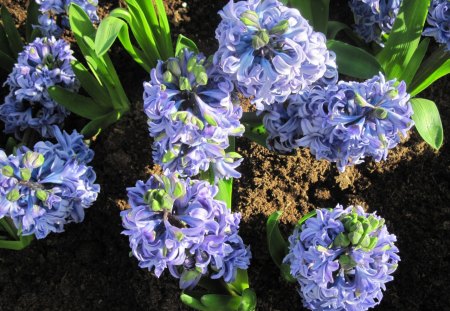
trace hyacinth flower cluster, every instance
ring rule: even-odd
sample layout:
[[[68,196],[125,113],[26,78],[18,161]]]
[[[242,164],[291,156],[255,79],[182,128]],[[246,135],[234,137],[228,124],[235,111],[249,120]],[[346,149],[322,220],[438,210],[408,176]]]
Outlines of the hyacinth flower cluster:
[[[0,149],[0,218],[7,217],[12,219],[16,227],[24,236],[34,235],[39,239],[45,238],[51,232],[59,233],[64,231],[64,225],[73,222],[82,222],[84,218],[84,210],[93,204],[96,199],[100,189],[99,185],[95,184],[96,175],[92,168],[86,165],[92,160],[94,153],[83,143],[83,137],[76,132],[70,134],[60,131],[56,125],[53,129],[57,142],[42,141],[35,144],[33,150],[23,146],[17,149],[16,154],[7,156],[4,151]]]
[[[155,162],[170,172],[177,172],[184,177],[194,176],[212,167],[216,178],[241,177],[235,169],[243,159],[235,152],[224,152],[229,146],[229,136],[241,136],[245,128],[239,122],[242,110],[237,101],[232,100],[233,84],[229,79],[220,74],[212,64],[206,60],[204,56],[185,49],[176,57],[164,61],[159,61],[155,69],[151,70],[151,81],[144,83],[144,110],[147,115],[150,135],[155,138],[153,145],[153,157]]]
[[[258,109],[262,110],[265,104],[270,104],[276,101],[283,102],[292,93],[297,93],[322,78],[327,69],[326,63],[331,56],[326,46],[326,37],[321,33],[315,32],[305,19],[300,14],[298,10],[287,7],[277,0],[251,0],[236,2],[230,1],[219,13],[222,19],[216,31],[216,38],[220,45],[214,56],[214,63],[235,82],[237,89],[247,97],[253,97],[253,101]]]
[[[445,45],[446,50],[450,52],[450,2],[447,0],[432,0],[429,10],[427,18],[427,23],[430,25],[424,30],[423,35],[433,37],[439,43]]]
[[[251,256],[249,248],[245,246],[238,232],[240,220],[240,214],[230,212],[225,203],[214,199],[218,189],[205,181],[186,179],[179,179],[176,174],[170,174],[166,176],[151,176],[148,182],[138,181],[135,187],[128,188],[128,196],[131,209],[121,212],[123,224],[126,230],[122,232],[129,237],[132,253],[139,261],[139,266],[154,272],[158,278],[167,267],[173,277],[180,279],[180,289],[191,289],[196,286],[202,276],[207,276],[213,279],[222,279],[228,283],[234,281],[238,269],[247,269]]]
[[[390,33],[402,3],[402,0],[350,0],[349,4],[354,16],[355,23],[354,28],[357,34],[367,42],[376,42],[382,45],[382,37],[385,35]]]
[[[0,109],[0,118],[5,124],[5,133],[15,133],[16,137],[21,137],[22,132],[29,128],[37,131],[44,137],[53,136],[52,125],[61,125],[69,112],[63,107],[57,104],[49,95],[48,88],[52,86],[57,85],[76,93],[79,88],[79,83],[71,67],[71,61],[74,60],[69,44],[62,40],[57,40],[53,38],[38,38],[25,47],[24,51],[19,53],[18,60],[5,83],[9,87],[10,91]]]
[[[73,3],[79,5],[88,15],[92,22],[98,22],[99,18],[97,14],[97,10],[98,0],[35,0],[39,6],[39,10],[42,14],[38,18],[39,25],[33,25],[40,30],[43,36],[48,37],[54,36],[59,38],[63,33],[64,29],[70,29],[68,14],[69,5]]]
[[[332,85],[326,88],[320,86],[315,86],[304,92],[290,96],[287,102],[266,113],[264,117],[264,123],[269,135],[267,141],[268,148],[284,153],[288,153],[299,147],[307,147],[317,159],[325,159],[331,162],[336,162],[338,168],[342,173],[346,166],[362,163],[365,157],[371,157],[377,162],[386,159],[389,150],[396,146],[414,124],[411,118],[413,113],[405,83],[394,80],[387,81],[381,73],[371,79],[361,82],[347,82],[341,81],[336,85]]]
[[[382,300],[385,283],[394,279],[391,275],[397,268],[399,260],[398,249],[395,245],[396,237],[388,232],[383,219],[375,214],[367,214],[360,206],[344,209],[339,204],[334,210],[323,209],[317,210],[316,216],[307,220],[301,227],[297,227],[289,239],[289,252],[283,261],[290,266],[290,272],[297,280],[300,286],[299,293],[303,301],[304,306],[312,310],[366,310],[375,306]]]

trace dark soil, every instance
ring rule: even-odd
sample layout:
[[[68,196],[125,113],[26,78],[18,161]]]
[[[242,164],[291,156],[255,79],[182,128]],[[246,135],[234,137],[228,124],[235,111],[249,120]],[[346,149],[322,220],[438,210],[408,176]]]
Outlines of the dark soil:
[[[242,176],[234,185],[234,209],[242,213],[241,235],[252,248],[253,258],[249,272],[252,286],[258,295],[258,310],[303,310],[296,286],[283,282],[267,251],[265,236],[265,222],[268,215],[277,210],[283,210],[282,230],[287,233],[291,231],[295,222],[307,211],[321,207],[332,207],[338,204],[359,204],[386,217],[389,231],[396,234],[402,260],[392,282],[388,284],[385,296],[378,310],[450,310],[448,296],[450,271],[449,267],[450,201],[450,146],[447,139],[439,152],[432,151],[413,130],[411,137],[391,152],[387,161],[381,163],[367,162],[339,174],[334,165],[313,159],[307,150],[301,150],[294,156],[279,156],[243,138],[237,140],[238,150],[246,159],[240,169]],[[187,310],[178,299],[180,293],[177,282],[166,273],[159,279],[138,267],[136,260],[128,255],[130,251],[127,238],[119,234],[122,230],[119,211],[127,208],[126,187],[134,185],[138,179],[146,180],[150,174],[160,170],[151,162],[151,145],[141,101],[142,81],[147,76],[117,47],[113,51],[118,69],[131,99],[135,102],[130,113],[100,136],[93,146],[96,152],[94,164],[102,191],[96,204],[86,211],[86,220],[81,224],[68,225],[64,234],[52,234],[44,240],[36,241],[26,250],[19,252],[0,250],[0,310]],[[186,8],[180,0],[167,1],[174,34],[183,33],[195,40],[206,54],[215,50],[214,30],[219,21],[217,12],[227,1],[186,1]],[[450,133],[449,79],[442,79],[422,96],[436,101],[443,119],[444,133]],[[2,0],[11,8],[15,17],[23,22],[23,2]],[[110,7],[118,6],[118,1],[100,1]]]

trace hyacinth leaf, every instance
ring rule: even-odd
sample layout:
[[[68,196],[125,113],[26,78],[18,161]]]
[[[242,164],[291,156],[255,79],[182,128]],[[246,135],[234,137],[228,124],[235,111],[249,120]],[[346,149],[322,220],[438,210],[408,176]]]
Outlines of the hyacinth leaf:
[[[232,283],[228,283],[227,286],[236,293],[239,294],[243,293],[248,287],[249,289],[249,283],[247,270],[239,269],[237,269],[236,279]]]
[[[281,234],[278,224],[282,213],[281,211],[277,211],[272,214],[268,219],[266,225],[267,236],[268,246],[269,252],[273,260],[278,267],[281,268],[282,262],[284,258],[288,252],[288,245],[286,241]]]
[[[164,42],[165,49],[165,53],[164,54],[166,59],[174,56],[173,45],[171,37],[171,32],[166,12],[164,6],[163,1],[161,0],[157,0],[155,1],[156,3],[157,15],[159,18],[159,24],[161,32],[160,37],[161,35]]]
[[[71,28],[75,35],[79,36],[81,38],[86,37],[90,37],[91,39],[95,39],[95,35],[96,31],[92,24],[88,16],[81,7],[76,4],[71,3],[69,9],[70,24]]]
[[[99,118],[95,119],[91,121],[82,129],[81,134],[87,139],[91,138],[99,134],[101,131],[119,120],[122,114],[120,111],[113,111]]]
[[[98,104],[104,107],[109,107],[108,98],[108,94],[92,74],[90,74],[86,67],[79,61],[76,60],[72,62],[72,68],[76,76],[80,82],[81,86],[94,100]]]
[[[180,300],[186,305],[196,310],[204,311],[208,311],[208,308],[201,303],[198,299],[190,295],[183,292],[180,296]]]
[[[228,208],[231,209],[232,205],[232,182],[233,182],[232,178],[230,178],[226,180],[219,180],[217,183],[219,190],[216,196],[215,197],[216,200],[219,200],[225,202]]]
[[[5,145],[5,152],[8,154],[13,154],[18,144],[16,140],[14,138],[10,137],[9,136]]]
[[[186,48],[192,51],[197,54],[199,53],[199,51],[194,41],[180,34],[178,37],[175,49],[175,54],[178,58],[180,52],[185,48]]]
[[[103,19],[98,28],[95,38],[95,50],[98,56],[101,56],[108,52],[108,51],[112,45],[116,40],[122,28],[127,27],[127,23],[117,17],[109,16]]]
[[[81,95],[77,93],[71,92],[59,86],[53,86],[48,88],[48,92],[52,99],[53,99],[59,104],[65,107],[72,112],[85,118],[92,120],[100,117],[110,112],[110,109],[101,106],[96,104],[91,98]]]
[[[14,66],[15,62],[15,60],[8,55],[2,51],[0,49],[0,67],[3,69],[7,72],[11,72]]]
[[[439,112],[435,103],[429,100],[421,98],[414,98],[410,100],[414,111],[414,113],[412,117],[415,123],[417,129],[422,138],[432,147],[437,150],[442,146],[443,142],[443,128]]]
[[[2,240],[0,240],[0,249],[7,249],[19,251],[24,249],[25,248],[33,241],[34,237],[35,236],[31,235],[29,236],[22,236],[21,235],[20,240],[16,241]]]
[[[10,48],[8,39],[6,35],[5,31],[1,23],[0,24],[0,52],[2,52],[12,57],[13,53]]]
[[[301,226],[304,222],[310,218],[314,217],[315,215],[316,217],[317,212],[318,211],[314,210],[312,211],[311,211],[306,214],[298,221],[298,225]]]
[[[337,21],[329,21],[328,24],[327,33],[326,37],[330,40],[331,39],[335,39],[335,38],[340,31],[345,30],[350,30],[352,29],[345,24]]]
[[[377,59],[363,49],[353,46],[349,44],[334,40],[329,40],[327,43],[328,48],[336,53],[336,62],[340,73],[353,77],[363,79],[367,79],[372,77],[383,71],[381,66]]]
[[[416,51],[419,44],[423,28],[428,12],[431,0],[412,0],[410,1],[403,1],[388,39],[385,46],[377,56],[377,58],[384,69],[388,79],[396,78],[402,75]]]
[[[23,43],[21,39],[21,37],[16,27],[13,19],[10,13],[7,8],[3,5],[0,10],[1,18],[3,25],[4,30],[9,42],[9,46],[14,55],[15,56],[23,50]]]
[[[300,11],[302,16],[304,17],[315,30],[323,33],[327,33],[327,28],[329,13],[329,6],[330,0],[291,0],[290,2],[292,7],[296,8]]]
[[[436,51],[425,60],[421,65],[418,71],[411,84],[412,85],[408,85],[408,90],[412,96],[417,95],[437,80],[442,77],[450,73],[450,64],[449,53],[445,51],[443,47]]]
[[[28,42],[32,42],[39,33],[39,29],[33,29],[33,25],[37,25],[39,24],[38,20],[39,12],[39,6],[36,2],[35,0],[30,0],[29,3],[27,10],[26,29],[26,41]]]
[[[257,298],[256,294],[252,289],[248,288],[247,287],[242,294],[242,299],[241,304],[238,309],[240,311],[251,311],[256,310]]]
[[[398,80],[403,80],[406,84],[408,86],[410,85],[420,66],[424,58],[428,48],[430,40],[429,38],[425,38],[427,39],[422,40],[419,45],[416,51],[407,65],[401,76],[398,77]]]
[[[236,296],[224,295],[210,294],[206,294],[201,297],[201,300],[202,304],[206,306],[208,310],[220,310],[224,311],[231,310],[237,310],[241,304],[242,298],[243,297]]]

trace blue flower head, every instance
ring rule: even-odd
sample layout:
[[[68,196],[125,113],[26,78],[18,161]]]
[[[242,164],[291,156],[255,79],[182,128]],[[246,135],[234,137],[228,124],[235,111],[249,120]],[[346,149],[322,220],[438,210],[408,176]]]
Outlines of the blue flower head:
[[[138,181],[135,187],[128,188],[128,194],[130,209],[120,212],[125,229],[124,234],[128,236],[133,255],[139,260],[139,266],[154,272],[158,278],[167,267],[172,275],[180,280],[180,289],[193,288],[204,275],[214,279],[222,278],[226,282],[234,281],[238,269],[247,269],[251,256],[249,248],[245,246],[238,233],[240,218],[240,214],[230,212],[225,203],[214,199],[218,191],[216,186],[212,186],[206,181],[179,179],[175,173],[167,176],[153,176],[146,182]]]
[[[87,14],[92,22],[98,22],[99,20],[97,13],[98,0],[36,0],[36,4],[40,5],[39,11],[43,14],[38,17],[39,24],[33,26],[40,30],[43,36],[48,37],[54,36],[60,38],[65,28],[66,29],[70,29],[70,25],[68,15],[69,6],[73,3],[79,5]]]
[[[318,159],[325,159],[332,162],[336,162],[339,170],[344,171],[346,166],[362,163],[365,157],[371,157],[377,162],[386,159],[389,150],[396,146],[414,124],[411,118],[413,112],[404,82],[388,81],[381,74],[363,82],[340,82],[336,85],[325,88],[321,86],[316,86],[302,93],[290,96],[286,103],[280,104],[264,116],[264,123],[269,133],[268,142],[269,147],[282,153],[287,153],[298,147],[308,147],[313,155]]]
[[[400,260],[398,253],[398,249],[395,245],[396,239],[395,235],[389,234],[382,218],[374,214],[365,213],[361,207],[349,207],[345,209],[339,204],[334,210],[323,209],[317,210],[317,215],[305,221],[301,228],[297,227],[289,238],[289,252],[283,262],[289,265],[291,274],[297,279],[300,286],[299,292],[305,307],[314,310],[347,310],[362,311],[373,307],[380,303],[383,296],[382,291],[386,289],[384,284],[394,279],[391,275],[396,269]]]
[[[5,99],[4,105],[0,105],[0,118],[5,124],[5,133],[14,133],[20,138],[21,132],[28,128],[32,128],[45,137],[53,136],[52,131],[52,125],[61,125],[69,112],[64,108],[51,99],[47,89],[52,86],[60,86],[70,91],[77,92],[80,86],[71,66],[71,61],[74,60],[69,44],[64,41],[53,38],[38,38],[24,48],[24,52],[19,53],[18,60],[9,76],[5,84],[9,86],[10,92]]]
[[[258,109],[263,110],[263,103],[271,104],[275,101],[282,102],[292,93],[297,93],[321,78],[327,70],[326,65],[327,60],[330,56],[326,46],[326,37],[321,33],[315,32],[305,19],[301,16],[298,10],[289,8],[276,0],[256,0],[240,1],[235,3],[231,0],[219,13],[222,19],[216,31],[216,37],[219,42],[219,48],[214,57],[215,64],[234,81],[239,91],[248,97],[253,96]]]
[[[98,184],[94,184],[96,175],[92,168],[86,164],[93,158],[93,153],[82,141],[82,136],[75,132],[70,135],[60,131],[56,125],[53,129],[57,140],[55,144],[47,141],[37,143],[32,150],[21,146],[14,155],[7,156],[4,151],[0,149],[0,218],[9,217],[13,220],[17,228],[21,229],[23,235],[34,235],[39,239],[45,238],[50,232],[64,232],[64,225],[71,222],[81,222],[84,218],[84,209],[92,205],[96,199],[100,189]]]
[[[354,28],[357,34],[367,42],[376,42],[382,45],[382,38],[384,34],[389,34],[392,28],[399,11],[402,1],[403,0],[350,0],[349,4],[354,16],[355,22]]]
[[[229,136],[241,136],[244,130],[240,122],[242,110],[237,101],[232,101],[233,84],[229,80],[218,73],[214,66],[201,55],[197,55],[186,49],[176,58],[171,58],[165,62],[159,61],[155,69],[151,73],[151,81],[144,83],[144,111],[148,117],[149,131],[151,136],[155,138],[153,146],[153,157],[155,162],[171,172],[178,172],[183,176],[195,176],[201,171],[207,171],[210,165],[218,178],[241,177],[235,169],[241,162],[240,156],[233,152],[228,153],[224,151],[229,145]]]
[[[423,33],[424,36],[429,36],[434,37],[437,42],[445,45],[447,51],[450,51],[450,2],[447,0],[432,0],[429,10],[427,20],[429,27],[426,28]]]

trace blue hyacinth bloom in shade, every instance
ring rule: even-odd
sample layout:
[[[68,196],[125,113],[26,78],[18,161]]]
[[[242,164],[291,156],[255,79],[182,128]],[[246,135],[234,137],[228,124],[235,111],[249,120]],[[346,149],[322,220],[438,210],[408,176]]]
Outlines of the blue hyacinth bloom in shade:
[[[329,52],[326,46],[326,37],[321,33],[315,32],[305,19],[300,14],[298,10],[287,7],[277,0],[251,0],[235,2],[231,1],[219,12],[222,20],[215,32],[220,46],[214,56],[214,63],[235,82],[238,90],[248,97],[252,97],[258,109],[263,110],[263,103],[270,104],[276,101],[282,102],[292,93],[298,92],[320,79],[326,71],[326,62],[329,57]]]
[[[97,14],[97,10],[98,0],[36,0],[36,3],[40,6],[39,11],[43,14],[38,17],[39,24],[33,26],[40,30],[43,36],[48,37],[54,36],[56,37],[60,37],[65,29],[70,29],[70,25],[68,15],[69,6],[73,3],[79,5],[87,14],[92,22],[98,22],[99,18]]]
[[[321,86],[315,86],[302,93],[293,95],[284,104],[278,104],[274,110],[268,112],[264,117],[264,122],[269,134],[267,145],[272,149],[286,154],[298,147],[308,147],[313,155],[318,159],[323,159],[337,163],[338,168],[342,173],[346,166],[362,163],[365,157],[372,157],[376,162],[387,159],[388,150],[394,148],[407,133],[414,124],[411,118],[413,113],[405,83],[392,80],[387,82],[383,75],[379,74],[373,78],[363,82],[340,82],[336,85],[325,88]]]
[[[45,137],[53,136],[52,125],[61,125],[69,112],[49,97],[48,88],[55,85],[60,86],[70,91],[77,92],[79,88],[79,83],[71,67],[71,62],[74,58],[69,44],[64,41],[53,38],[38,38],[25,47],[24,51],[19,53],[18,60],[5,83],[10,88],[10,93],[6,96],[5,101],[0,107],[0,118],[5,124],[5,133],[15,133],[18,138],[27,127],[35,130]]]
[[[138,181],[135,187],[127,188],[129,201],[131,208],[121,212],[122,221],[125,228],[124,234],[128,236],[133,255],[139,260],[139,266],[155,273],[158,278],[167,267],[171,275],[180,280],[180,289],[192,289],[199,282],[200,278],[205,276],[215,279],[221,278],[228,283],[234,281],[238,269],[248,269],[251,256],[249,248],[245,246],[238,232],[240,220],[240,214],[231,212],[222,201],[214,200],[218,188],[205,181],[186,179],[179,179],[175,173],[167,176],[151,176],[147,182]]]
[[[291,274],[297,279],[300,286],[299,293],[306,308],[313,310],[343,310],[362,311],[377,306],[382,299],[386,283],[394,279],[391,274],[397,269],[399,260],[398,249],[395,245],[396,237],[388,232],[383,219],[375,214],[368,214],[359,206],[351,206],[346,209],[339,205],[334,209],[318,209],[315,217],[309,218],[301,227],[297,227],[289,238],[289,252],[283,262],[289,265]]]
[[[376,42],[382,45],[382,38],[385,34],[389,34],[392,28],[399,11],[402,1],[403,0],[350,0],[349,5],[353,13],[355,21],[354,28],[357,34],[367,42]]]
[[[92,168],[86,164],[92,160],[93,152],[82,141],[83,137],[76,132],[69,134],[61,131],[56,125],[53,129],[57,142],[53,143],[47,141],[36,143],[32,151],[24,146],[19,148],[15,155],[7,156],[4,151],[0,149],[0,218],[9,217],[13,220],[16,227],[21,229],[23,235],[34,235],[39,239],[45,238],[50,232],[63,232],[65,224],[72,222],[82,222],[84,218],[84,209],[90,207],[96,199],[100,189],[99,185],[95,183],[96,175]]]
[[[185,48],[178,57],[171,58],[165,62],[159,61],[155,69],[151,70],[151,81],[144,83],[144,110],[148,118],[150,136],[154,137],[153,150],[153,158],[156,163],[162,165],[163,169],[172,172],[178,172],[185,177],[195,176],[202,171],[207,171],[211,165],[217,178],[241,177],[236,168],[242,160],[238,154],[233,152],[228,153],[224,150],[229,147],[229,136],[241,136],[245,128],[240,123],[242,111],[238,101],[232,100],[233,84],[225,77],[221,75],[211,63],[207,61],[203,55],[197,55]]]
[[[427,22],[429,26],[424,29],[423,35],[426,36],[434,37],[437,42],[445,45],[447,51],[450,51],[450,2],[447,0],[432,0],[429,10],[427,18]]]

